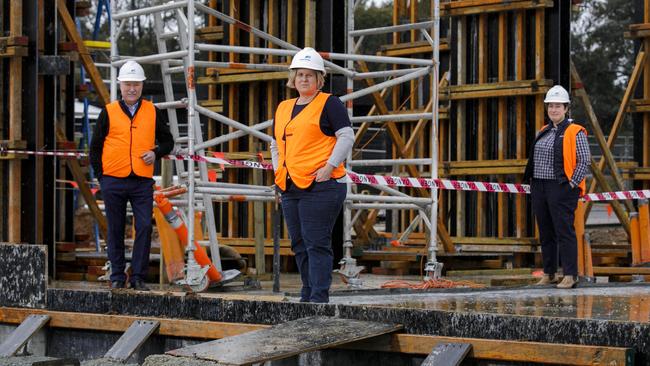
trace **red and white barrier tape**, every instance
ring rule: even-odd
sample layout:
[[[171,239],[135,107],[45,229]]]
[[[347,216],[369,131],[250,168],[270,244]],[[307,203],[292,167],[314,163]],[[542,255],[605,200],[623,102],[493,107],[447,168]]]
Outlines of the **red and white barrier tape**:
[[[0,149],[0,154],[20,154],[25,155],[48,156],[54,156],[76,158],[83,158],[89,155],[86,153],[75,152],[65,151],[36,151],[14,150],[4,150]]]
[[[604,201],[623,200],[646,199],[650,199],[650,190],[633,190],[631,191],[627,191],[607,192],[586,194],[583,198],[586,201]]]
[[[530,186],[525,184],[470,181],[441,179],[421,178],[361,174],[348,171],[346,181],[357,184],[371,184],[396,187],[421,188],[429,189],[433,188],[460,191],[470,191],[504,193],[530,194]],[[191,160],[224,165],[257,169],[272,170],[272,163],[243,160],[226,159],[223,153],[215,152],[213,156],[193,155],[168,155],[164,159],[175,160]],[[586,194],[582,198],[586,201],[606,201],[621,200],[650,199],[650,190],[632,190],[628,191],[607,192]],[[2,150],[1,153],[55,156],[78,158],[88,157],[87,153],[56,151],[35,151],[13,150]]]
[[[192,159],[199,162],[206,162],[215,164],[228,165],[233,166],[250,168],[257,169],[272,170],[272,163],[259,162],[246,160],[240,160],[228,159],[224,158],[222,153],[214,153],[214,156],[210,157],[211,156],[194,155]],[[167,155],[164,159],[175,160],[190,160],[190,155]]]
[[[440,179],[385,176],[362,174],[348,172],[348,176],[351,182],[358,184],[372,184],[388,186],[419,188],[431,188],[435,187],[439,189],[452,190],[509,193],[517,193],[526,194],[530,193],[530,189],[529,185],[522,184],[502,183],[498,183],[471,181]]]

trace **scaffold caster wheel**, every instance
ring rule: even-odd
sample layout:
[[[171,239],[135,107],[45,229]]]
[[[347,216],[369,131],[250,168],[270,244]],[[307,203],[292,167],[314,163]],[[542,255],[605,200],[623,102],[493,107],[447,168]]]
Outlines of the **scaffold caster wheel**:
[[[205,275],[204,275],[198,285],[191,285],[189,286],[192,292],[198,293],[206,291],[208,288],[210,283],[209,278]]]

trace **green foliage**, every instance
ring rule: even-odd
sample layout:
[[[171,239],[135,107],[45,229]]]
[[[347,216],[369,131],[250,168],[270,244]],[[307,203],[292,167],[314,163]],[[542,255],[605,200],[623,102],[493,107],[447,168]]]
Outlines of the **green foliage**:
[[[151,14],[126,19],[118,40],[118,50],[121,55],[140,56],[159,53],[157,45],[154,27],[154,19]],[[129,1],[116,1],[117,13],[161,4],[159,0],[133,0]],[[97,2],[92,2],[93,6],[90,15],[81,19],[82,39],[92,39],[97,10]],[[100,28],[97,39],[110,42],[110,26],[105,8],[101,17]],[[142,64],[149,81],[160,79],[160,67],[152,64]],[[169,21],[176,18],[172,11],[162,12],[163,24],[171,24],[175,25],[175,21]],[[108,62],[110,53],[106,51],[100,56],[96,56],[96,62]],[[169,52],[179,50],[179,45],[174,42],[167,42]],[[104,78],[108,79],[109,75],[107,70],[103,70]],[[200,18],[195,23],[197,27],[203,25]],[[174,75],[175,79],[182,79],[182,75]],[[177,30],[166,28],[165,32],[171,32]]]
[[[623,33],[629,29],[629,25],[633,23],[634,7],[629,0],[592,0],[584,2],[581,6],[581,12],[575,13],[572,24],[571,45],[572,59],[581,78],[592,103],[594,110],[604,132],[608,134],[618,109],[634,65],[635,56],[633,42],[623,37]],[[587,120],[579,103],[574,106],[574,118],[579,121]]]
[[[369,0],[361,0],[355,11],[355,29],[363,29],[381,27],[392,25],[392,6],[389,2],[378,5],[374,2]],[[358,53],[360,54],[373,55],[379,50],[381,45],[392,43],[392,34],[384,34],[380,35],[365,36]],[[379,69],[383,69],[383,67],[374,68],[375,64],[368,64],[374,70]],[[354,40],[358,42],[358,37]]]

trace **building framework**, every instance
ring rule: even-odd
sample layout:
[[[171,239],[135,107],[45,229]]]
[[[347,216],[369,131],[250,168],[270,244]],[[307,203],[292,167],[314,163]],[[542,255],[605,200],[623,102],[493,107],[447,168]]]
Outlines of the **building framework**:
[[[127,19],[148,14],[156,27],[158,54],[131,56],[142,62],[160,64],[166,101],[158,105],[167,109],[178,148],[187,153],[209,154],[216,150],[233,159],[268,159],[269,126],[276,104],[292,94],[284,85],[289,57],[302,47],[313,46],[326,55],[330,75],[326,89],[346,101],[356,134],[355,149],[347,164],[350,170],[416,177],[444,177],[486,181],[519,182],[532,138],[543,122],[543,95],[553,83],[573,87],[574,97],[586,106],[590,104],[586,91],[581,86],[578,70],[568,70],[571,1],[483,1],[421,2],[393,1],[392,25],[375,29],[356,29],[354,10],[361,2],[271,0],[198,2],[189,0],[163,3],[152,8],[124,10],[113,1],[112,81],[125,56],[118,52],[117,37],[126,35]],[[471,253],[499,253],[523,264],[527,253],[538,253],[538,242],[525,195],[442,191],[351,185],[341,227],[341,246],[345,247],[341,269],[347,278],[356,278],[359,269],[353,258],[388,260],[426,254],[431,258]],[[27,1],[2,1],[2,29],[10,35],[1,39],[0,138],[7,149],[71,149],[65,142],[73,140],[75,75],[56,65],[82,62],[101,103],[116,97],[116,83],[108,91],[74,25],[74,2],[61,0],[46,5]],[[255,169],[217,169],[218,182],[209,182],[214,167],[203,163],[170,161],[163,164],[167,184],[175,174],[190,187],[187,219],[192,227],[193,209],[205,210],[210,244],[229,244],[245,255],[255,255],[255,267],[263,273],[273,230],[269,215],[273,201],[272,176]],[[1,241],[46,243],[56,250],[56,242],[72,241],[73,210],[71,194],[57,190],[57,179],[87,180],[77,161],[10,155],[0,156],[0,201],[4,210],[0,224]],[[650,125],[643,90],[650,90],[645,52],[647,4],[638,4],[639,24],[631,26],[629,36],[638,40],[639,55],[613,128],[606,140],[594,115],[584,122],[596,136],[605,157],[591,166],[595,176],[590,191],[621,190],[625,178],[647,187]],[[635,113],[637,165],[616,163],[609,152],[625,115]],[[363,44],[382,33],[388,41],[373,55],[358,54]],[[85,183],[79,185],[99,224],[100,233],[105,231],[105,222]],[[628,215],[636,209],[628,201],[613,206],[623,226],[629,231]],[[182,74],[186,90],[173,90],[176,74]],[[371,250],[393,239],[401,246]],[[604,170],[614,177],[610,187],[601,175]],[[283,230],[281,246],[287,249],[288,234]],[[198,181],[187,177],[198,167]],[[188,19],[202,19],[203,27]]]

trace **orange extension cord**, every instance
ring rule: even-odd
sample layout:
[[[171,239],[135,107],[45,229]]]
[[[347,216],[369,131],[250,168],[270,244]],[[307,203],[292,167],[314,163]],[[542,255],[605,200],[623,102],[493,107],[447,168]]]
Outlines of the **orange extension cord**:
[[[380,288],[400,288],[421,289],[444,288],[458,288],[462,287],[467,288],[482,288],[486,286],[484,285],[469,281],[454,281],[446,279],[430,279],[430,280],[419,282],[412,282],[400,280],[394,280],[385,282]]]

